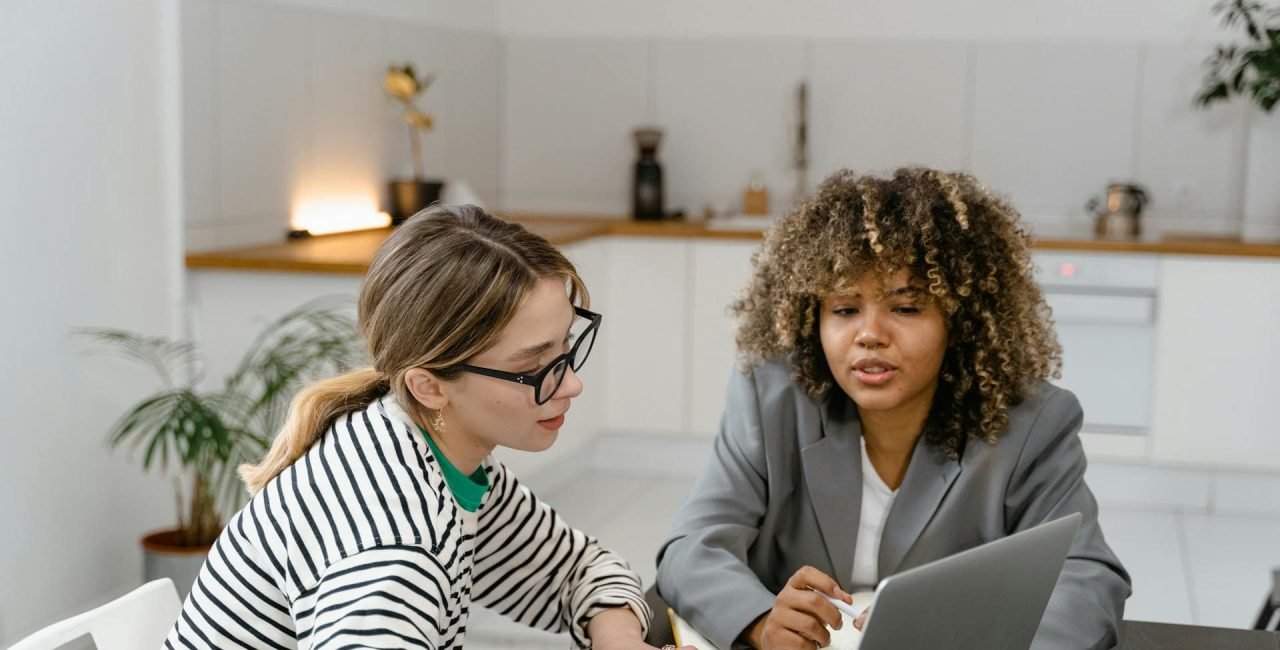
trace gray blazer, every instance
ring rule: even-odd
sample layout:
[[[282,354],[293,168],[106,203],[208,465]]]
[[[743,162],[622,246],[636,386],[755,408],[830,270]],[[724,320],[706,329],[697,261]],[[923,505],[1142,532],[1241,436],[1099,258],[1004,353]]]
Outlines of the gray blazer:
[[[727,649],[752,621],[771,609],[776,595],[794,572],[806,564],[819,568],[850,590],[861,503],[861,427],[852,401],[836,387],[828,400],[814,400],[792,382],[788,365],[775,361],[731,378],[726,408],[710,460],[675,517],[667,540],[659,550],[657,584],[660,595],[716,645]],[[1074,394],[1046,383],[1032,396],[1010,410],[1008,427],[995,445],[971,439],[956,462],[920,441],[888,515],[879,550],[879,575],[885,577],[1071,513],[1083,513],[1082,521],[1032,647],[1038,650],[1108,648],[1115,645],[1124,602],[1131,591],[1128,575],[1106,543],[1098,524],[1096,502],[1084,481],[1086,462],[1078,435],[1083,413]]]

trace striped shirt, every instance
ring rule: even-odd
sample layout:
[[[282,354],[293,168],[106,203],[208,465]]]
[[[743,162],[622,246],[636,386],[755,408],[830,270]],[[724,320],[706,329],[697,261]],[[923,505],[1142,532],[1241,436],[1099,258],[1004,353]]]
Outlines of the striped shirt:
[[[492,485],[478,511],[471,513],[459,507],[449,491],[436,457],[393,397],[385,397],[365,409],[343,416],[295,463],[268,484],[233,518],[215,543],[165,643],[165,648],[462,648],[472,601],[527,625],[549,631],[569,631],[578,647],[589,647],[586,620],[608,607],[630,607],[646,627],[650,616],[638,577],[623,559],[602,548],[595,539],[571,527],[491,456],[482,464]]]

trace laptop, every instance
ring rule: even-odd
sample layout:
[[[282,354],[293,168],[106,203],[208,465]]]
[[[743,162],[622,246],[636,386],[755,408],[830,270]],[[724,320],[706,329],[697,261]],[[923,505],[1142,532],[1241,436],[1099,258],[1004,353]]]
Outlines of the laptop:
[[[886,578],[879,583],[862,635],[860,650],[882,650],[906,648],[1030,648],[1082,517],[1079,512]]]
[[[845,614],[842,629],[832,634],[831,650],[899,650],[903,648],[958,649],[990,648],[1009,649],[1030,648],[1082,517],[1078,512],[909,570],[881,580],[871,601],[872,607],[861,635],[853,628],[851,619]],[[670,611],[677,640],[704,650],[715,649],[685,621]]]

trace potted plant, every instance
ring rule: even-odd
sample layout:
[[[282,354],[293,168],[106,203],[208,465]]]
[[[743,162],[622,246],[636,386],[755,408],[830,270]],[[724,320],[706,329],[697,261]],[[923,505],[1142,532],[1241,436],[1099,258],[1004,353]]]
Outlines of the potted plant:
[[[1252,0],[1225,0],[1215,5],[1214,11],[1223,15],[1223,25],[1232,28],[1242,24],[1247,38],[1246,42],[1219,46],[1206,62],[1206,76],[1201,90],[1195,99],[1198,105],[1207,106],[1235,95],[1247,95],[1268,114],[1280,100],[1280,9],[1265,7],[1262,3]]]
[[[415,100],[431,85],[435,77],[430,74],[419,78],[410,64],[389,67],[383,82],[384,88],[391,96],[402,104],[403,110],[402,114],[408,126],[414,174],[412,179],[394,179],[390,181],[391,213],[393,225],[397,225],[438,199],[443,185],[442,181],[426,179],[422,157],[421,132],[430,130],[435,122],[429,114],[418,109]]]
[[[162,388],[134,403],[110,429],[107,440],[112,447],[126,446],[140,453],[144,471],[156,469],[174,477],[178,517],[176,528],[152,533],[142,539],[145,578],[171,577],[182,595],[188,592],[210,547],[222,530],[225,515],[241,507],[246,496],[236,472],[238,465],[259,459],[280,427],[292,396],[304,383],[319,376],[344,371],[364,355],[349,299],[326,298],[308,303],[269,324],[251,344],[235,370],[215,390],[200,390],[197,351],[193,343],[111,329],[82,330],[88,341],[154,369]]]
[[[1280,8],[1269,7],[1256,0],[1222,0],[1213,6],[1215,13],[1221,13],[1224,27],[1243,29],[1243,37],[1230,44],[1217,46],[1213,54],[1205,61],[1206,73],[1201,89],[1195,97],[1196,104],[1205,107],[1238,96],[1245,96],[1263,112],[1250,115],[1250,136],[1245,142],[1245,167],[1244,200],[1240,234],[1242,241],[1274,241],[1280,238],[1280,210],[1268,191],[1274,184],[1275,171],[1278,161],[1275,145],[1280,144],[1280,132],[1275,125],[1255,121],[1254,117],[1270,114],[1280,100]]]

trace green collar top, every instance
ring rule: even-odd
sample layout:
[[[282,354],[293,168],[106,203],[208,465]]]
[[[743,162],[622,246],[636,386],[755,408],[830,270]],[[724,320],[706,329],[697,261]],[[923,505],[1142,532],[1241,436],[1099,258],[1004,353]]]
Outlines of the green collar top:
[[[434,454],[443,473],[448,486],[459,506],[464,510],[470,512],[476,512],[481,504],[489,486],[488,476],[483,465],[479,467],[469,476],[464,475],[460,470],[455,467],[439,449],[427,431],[419,426],[420,430]]]

